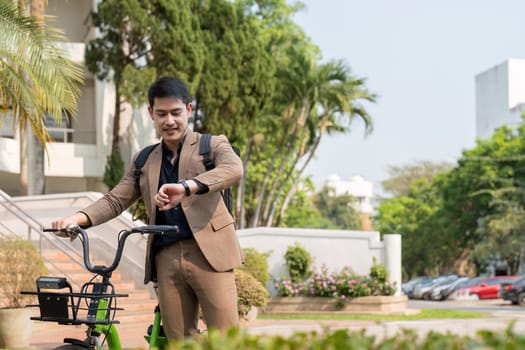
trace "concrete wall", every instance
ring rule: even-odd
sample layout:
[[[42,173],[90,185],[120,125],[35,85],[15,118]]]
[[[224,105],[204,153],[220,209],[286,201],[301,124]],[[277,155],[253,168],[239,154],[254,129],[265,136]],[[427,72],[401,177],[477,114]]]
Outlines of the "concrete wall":
[[[510,59],[479,74],[475,77],[476,95],[476,137],[485,139],[490,138],[495,129],[504,125],[514,126],[521,122],[521,113],[523,112],[525,103],[525,60],[521,59]]]
[[[293,246],[297,242],[310,253],[313,259],[313,267],[319,268],[325,265],[332,272],[338,272],[344,267],[350,267],[358,274],[369,274],[374,257],[379,264],[383,264],[389,272],[391,282],[395,282],[398,288],[398,294],[400,293],[401,279],[401,239],[399,234],[384,235],[384,241],[380,240],[380,232],[308,229],[275,228],[267,227],[253,228],[238,230],[241,247],[246,248],[253,248],[262,253],[269,253],[268,262],[270,275],[277,278],[287,274],[284,255],[289,246]],[[271,293],[276,293],[271,280],[267,287]]]

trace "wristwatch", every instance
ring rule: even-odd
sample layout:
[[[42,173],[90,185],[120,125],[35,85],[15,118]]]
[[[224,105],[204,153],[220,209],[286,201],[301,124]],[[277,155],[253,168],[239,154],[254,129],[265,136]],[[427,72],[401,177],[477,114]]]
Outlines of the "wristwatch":
[[[181,183],[180,184],[184,187],[185,193],[186,196],[190,196],[191,195],[191,191],[189,186],[187,182],[185,181],[187,180],[183,180],[179,182]]]

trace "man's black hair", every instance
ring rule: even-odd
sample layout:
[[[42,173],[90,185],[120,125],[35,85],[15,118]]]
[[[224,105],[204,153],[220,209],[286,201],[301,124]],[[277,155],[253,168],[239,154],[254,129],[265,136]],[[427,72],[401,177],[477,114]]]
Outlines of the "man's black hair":
[[[188,88],[185,82],[175,77],[162,77],[153,83],[149,88],[148,93],[148,97],[149,105],[153,106],[154,102],[154,98],[164,98],[166,97],[179,99],[186,105],[191,102]]]

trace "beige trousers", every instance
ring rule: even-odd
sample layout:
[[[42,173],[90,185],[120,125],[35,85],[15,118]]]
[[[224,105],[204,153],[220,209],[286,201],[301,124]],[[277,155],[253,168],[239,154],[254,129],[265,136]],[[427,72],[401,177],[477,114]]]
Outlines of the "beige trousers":
[[[189,239],[177,242],[162,249],[155,257],[157,274],[159,307],[161,311],[163,327],[168,339],[180,339],[186,336],[193,336],[197,331],[199,303],[202,309],[203,315],[208,328],[214,328],[223,331],[232,326],[239,326],[237,307],[237,292],[235,282],[235,276],[233,271],[217,272],[210,266],[194,239]]]

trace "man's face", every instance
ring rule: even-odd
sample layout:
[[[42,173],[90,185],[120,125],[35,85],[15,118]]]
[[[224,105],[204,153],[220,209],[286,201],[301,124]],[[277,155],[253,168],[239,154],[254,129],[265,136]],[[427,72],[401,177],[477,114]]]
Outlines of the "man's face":
[[[186,105],[179,99],[168,97],[164,98],[154,98],[154,102],[153,106],[149,106],[148,110],[153,121],[156,129],[159,134],[165,142],[178,142],[185,134],[188,127],[188,120],[191,115],[192,107],[191,103]]]

